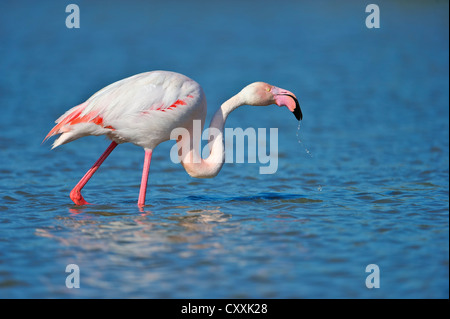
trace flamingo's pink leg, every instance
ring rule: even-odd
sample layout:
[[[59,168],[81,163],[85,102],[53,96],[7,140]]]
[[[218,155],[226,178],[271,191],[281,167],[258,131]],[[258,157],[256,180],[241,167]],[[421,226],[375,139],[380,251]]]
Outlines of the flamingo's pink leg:
[[[145,202],[146,193],[148,177],[149,173],[150,164],[152,155],[152,151],[151,149],[147,149],[146,151],[145,149],[145,156],[143,170],[140,189],[139,197],[138,202],[138,206],[140,207],[144,206]]]
[[[85,205],[90,203],[85,201],[81,194],[81,190],[97,170],[104,161],[118,144],[113,141],[106,150],[90,169],[87,172],[74,188],[71,190],[70,197],[76,205]]]

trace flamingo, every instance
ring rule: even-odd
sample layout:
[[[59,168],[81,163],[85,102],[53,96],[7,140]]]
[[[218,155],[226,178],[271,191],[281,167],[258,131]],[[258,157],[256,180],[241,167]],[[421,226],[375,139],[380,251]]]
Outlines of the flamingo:
[[[104,135],[112,141],[106,150],[70,192],[70,199],[77,205],[89,204],[81,194],[81,190],[118,144],[129,142],[145,149],[145,155],[138,201],[138,207],[144,207],[150,165],[153,151],[157,145],[170,139],[171,132],[177,128],[183,128],[192,133],[194,120],[200,120],[202,131],[207,109],[205,94],[198,83],[184,75],[168,71],[152,71],[134,75],[111,84],[100,90],[83,103],[68,110],[55,121],[56,125],[49,132],[43,142],[52,136],[60,134],[53,144],[51,149],[85,136],[94,135]],[[256,82],[246,86],[238,93],[222,104],[211,120],[210,129],[217,129],[219,133],[210,140],[210,155],[204,159],[199,157],[197,148],[199,141],[192,141],[192,134],[177,137],[177,147],[187,149],[180,161],[187,173],[195,178],[210,178],[217,175],[224,163],[224,150],[223,131],[225,122],[229,114],[238,107],[244,105],[265,106],[273,104],[287,107],[295,116],[299,122],[302,118],[302,113],[296,96],[291,92],[263,82]],[[201,159],[193,162],[193,157]]]

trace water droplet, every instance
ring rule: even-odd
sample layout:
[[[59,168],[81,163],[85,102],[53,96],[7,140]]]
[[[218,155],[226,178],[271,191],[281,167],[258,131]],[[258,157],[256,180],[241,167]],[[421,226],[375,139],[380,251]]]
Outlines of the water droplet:
[[[313,158],[313,156],[309,149],[305,146],[304,145],[300,137],[300,122],[299,122],[296,134],[299,145],[300,143],[304,148],[305,152],[309,155],[310,158]],[[318,191],[321,192],[322,192],[322,185],[319,184],[317,188]]]
[[[308,148],[304,146],[303,142],[301,141],[299,131],[300,133],[300,120],[299,122],[296,135],[298,140],[298,143],[303,145],[301,146],[303,146],[305,151],[311,158],[313,157],[312,153],[308,150]]]

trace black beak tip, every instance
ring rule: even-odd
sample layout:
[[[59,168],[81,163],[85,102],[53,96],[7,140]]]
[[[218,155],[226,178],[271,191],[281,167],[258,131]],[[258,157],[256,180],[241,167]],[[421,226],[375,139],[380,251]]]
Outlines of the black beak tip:
[[[285,95],[289,96],[295,101],[296,105],[295,109],[292,112],[298,121],[301,121],[303,118],[302,112],[298,101],[293,95],[287,94]]]
[[[292,112],[295,116],[298,121],[301,121],[303,118],[302,112],[298,101],[299,100],[295,99],[296,105],[296,106],[293,112]]]

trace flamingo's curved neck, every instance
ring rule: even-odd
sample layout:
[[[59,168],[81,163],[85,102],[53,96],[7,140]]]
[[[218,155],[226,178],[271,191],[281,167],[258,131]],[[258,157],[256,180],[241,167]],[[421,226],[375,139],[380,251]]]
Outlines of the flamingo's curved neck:
[[[239,94],[237,94],[222,104],[220,108],[217,110],[212,119],[209,127],[208,134],[210,139],[209,144],[210,153],[208,157],[204,159],[199,155],[198,151],[200,147],[200,141],[195,141],[191,138],[189,142],[190,146],[189,152],[184,156],[182,157],[181,162],[186,171],[193,177],[200,178],[210,178],[216,176],[222,168],[225,159],[224,142],[224,134],[223,134],[225,122],[229,114],[238,107],[244,104]],[[182,143],[181,147],[185,146],[182,138],[181,143]]]

